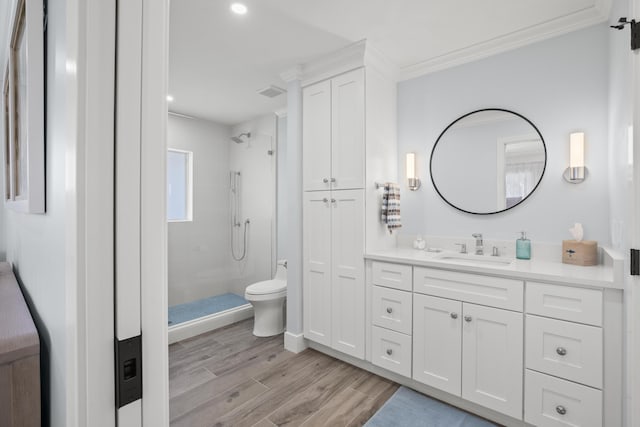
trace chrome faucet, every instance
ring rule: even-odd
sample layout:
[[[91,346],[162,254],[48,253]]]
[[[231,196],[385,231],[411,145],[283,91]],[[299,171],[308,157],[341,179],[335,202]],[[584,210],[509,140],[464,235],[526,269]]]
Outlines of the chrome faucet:
[[[483,255],[483,237],[481,233],[475,233],[471,235],[476,239],[475,255]]]

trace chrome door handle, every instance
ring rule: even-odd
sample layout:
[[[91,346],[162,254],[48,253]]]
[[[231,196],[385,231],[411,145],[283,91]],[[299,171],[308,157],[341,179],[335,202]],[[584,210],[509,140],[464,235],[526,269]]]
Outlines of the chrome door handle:
[[[458,318],[458,314],[456,313],[450,313],[450,317],[453,319],[457,319]]]
[[[559,405],[557,406],[556,407],[556,412],[561,415],[565,415],[567,412],[566,408],[564,406],[560,405]]]
[[[562,347],[558,347],[556,350],[556,353],[561,356],[565,356],[567,354],[567,350],[566,349]]]
[[[470,316],[464,316],[464,320],[467,322],[471,322],[472,321],[472,317]]]

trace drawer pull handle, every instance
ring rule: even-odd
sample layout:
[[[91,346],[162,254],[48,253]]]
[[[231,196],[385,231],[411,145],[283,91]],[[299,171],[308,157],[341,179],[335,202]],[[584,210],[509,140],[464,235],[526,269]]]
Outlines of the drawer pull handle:
[[[558,347],[556,350],[557,354],[561,356],[565,356],[567,354],[567,350],[566,349],[562,347]]]
[[[556,408],[557,413],[561,415],[565,415],[567,411],[565,407],[560,405],[559,404]]]
[[[325,183],[325,184],[329,182],[329,179],[327,178],[323,178],[323,183]]]
[[[387,307],[386,310],[387,313],[390,314],[394,311],[393,310],[392,307]]]
[[[387,355],[391,356],[393,354],[393,350],[391,349],[387,349],[386,351]]]
[[[472,321],[472,317],[470,316],[464,316],[464,320],[467,322],[471,322]]]
[[[450,317],[453,319],[457,319],[458,318],[458,314],[456,313],[452,313],[454,312],[450,313]]]

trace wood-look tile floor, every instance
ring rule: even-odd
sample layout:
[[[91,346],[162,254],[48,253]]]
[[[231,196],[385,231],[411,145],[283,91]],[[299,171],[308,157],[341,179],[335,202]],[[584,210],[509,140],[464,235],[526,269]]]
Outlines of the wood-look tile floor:
[[[362,426],[398,388],[397,384],[310,349],[298,354],[287,352],[283,346],[283,335],[267,338],[257,338],[252,335],[253,319],[244,321],[173,344],[169,347],[170,415],[172,427],[273,426]]]

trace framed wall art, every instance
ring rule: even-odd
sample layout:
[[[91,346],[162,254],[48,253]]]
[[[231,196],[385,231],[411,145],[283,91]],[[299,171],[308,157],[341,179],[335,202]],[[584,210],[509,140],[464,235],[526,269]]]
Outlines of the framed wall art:
[[[8,207],[14,210],[27,213],[45,213],[45,152],[44,129],[44,40],[43,21],[44,13],[42,0],[18,0],[13,22],[11,39],[8,72],[8,83],[5,87],[4,100],[6,104],[5,115],[8,125],[4,137],[9,139],[5,145],[5,154],[8,158],[8,179],[5,196]]]

